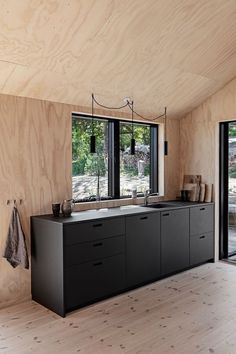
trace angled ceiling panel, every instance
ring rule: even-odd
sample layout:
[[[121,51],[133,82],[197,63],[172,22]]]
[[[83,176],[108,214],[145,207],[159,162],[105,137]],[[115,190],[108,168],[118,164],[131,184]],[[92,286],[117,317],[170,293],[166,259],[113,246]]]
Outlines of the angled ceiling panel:
[[[10,94],[88,106],[91,100],[90,96],[93,91],[99,99],[107,104],[119,105],[123,98],[128,96],[134,99],[136,110],[151,117],[163,112],[164,106],[168,106],[168,116],[178,118],[190,111],[236,76],[236,0],[230,0],[119,0],[0,0],[1,11],[0,16],[0,92]]]

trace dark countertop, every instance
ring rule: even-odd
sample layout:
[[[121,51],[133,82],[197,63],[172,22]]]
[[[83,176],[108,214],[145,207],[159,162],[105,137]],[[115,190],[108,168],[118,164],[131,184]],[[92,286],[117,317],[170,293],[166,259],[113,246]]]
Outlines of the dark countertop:
[[[102,208],[102,209],[73,212],[70,217],[63,217],[61,214],[59,217],[55,217],[51,214],[33,216],[34,218],[38,218],[51,221],[62,224],[75,223],[94,220],[110,218],[111,217],[116,217],[134,215],[138,214],[165,211],[180,208],[192,207],[204,205],[210,205],[215,203],[188,202],[184,202],[174,200],[176,201],[162,201],[155,203],[150,203],[148,207],[146,207],[139,205],[130,205],[111,208]],[[156,208],[150,207],[156,204],[162,204],[162,205],[166,204],[166,207]]]

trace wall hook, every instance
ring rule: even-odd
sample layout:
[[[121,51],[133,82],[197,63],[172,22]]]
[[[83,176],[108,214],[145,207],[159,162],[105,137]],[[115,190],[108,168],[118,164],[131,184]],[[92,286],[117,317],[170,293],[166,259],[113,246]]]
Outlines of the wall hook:
[[[13,202],[15,207],[16,206],[18,202],[20,206],[23,202],[23,199],[19,198],[21,199],[11,199],[13,200],[9,199],[7,200],[6,204],[9,205]]]

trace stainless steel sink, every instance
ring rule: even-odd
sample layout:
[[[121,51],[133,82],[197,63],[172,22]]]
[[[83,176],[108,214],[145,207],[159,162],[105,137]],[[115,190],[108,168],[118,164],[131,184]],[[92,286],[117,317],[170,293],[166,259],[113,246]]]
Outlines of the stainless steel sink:
[[[176,206],[174,204],[162,203],[152,203],[154,204],[142,205],[142,207],[143,207],[158,208],[156,209],[163,208],[167,208]]]

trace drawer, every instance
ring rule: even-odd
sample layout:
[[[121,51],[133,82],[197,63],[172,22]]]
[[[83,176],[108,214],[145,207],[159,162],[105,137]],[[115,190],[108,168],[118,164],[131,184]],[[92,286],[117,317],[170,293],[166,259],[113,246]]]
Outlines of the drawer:
[[[190,265],[194,265],[205,262],[211,259],[213,259],[214,255],[214,244],[213,233],[211,232],[212,233],[207,233],[190,237]]]
[[[105,239],[102,239],[90,242],[75,244],[65,247],[64,260],[65,267],[66,267],[86,262],[111,256],[122,253],[124,253],[125,249],[125,236],[116,236]]]
[[[113,236],[123,235],[125,232],[125,223],[124,218],[113,218],[111,219],[100,219],[95,221],[79,223],[76,223],[68,225],[64,225],[64,244],[69,245],[101,239]]]
[[[192,207],[190,209],[190,235],[198,235],[203,233],[212,232],[214,229],[213,221],[214,221],[213,205],[200,205],[202,206]]]
[[[98,300],[99,299],[107,296],[124,289],[125,283],[125,259],[123,253],[122,255],[118,255],[104,259],[98,260],[94,262],[84,263],[80,265],[71,267],[65,270],[65,304],[67,311],[81,305]]]
[[[158,230],[160,226],[160,212],[153,212],[151,213],[146,213],[137,215],[127,216],[126,219],[126,233],[129,232],[134,234],[139,233],[145,233],[147,232],[147,228],[151,228],[154,230]]]

